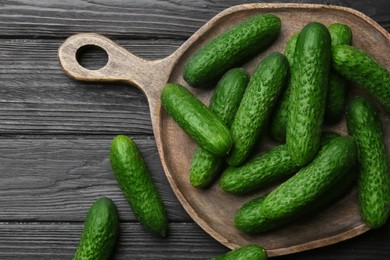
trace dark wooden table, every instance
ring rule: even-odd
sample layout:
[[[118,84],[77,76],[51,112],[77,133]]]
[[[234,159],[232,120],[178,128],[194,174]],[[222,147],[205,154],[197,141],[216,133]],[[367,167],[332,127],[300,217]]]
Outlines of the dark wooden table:
[[[93,201],[100,196],[108,196],[117,204],[121,220],[121,236],[113,259],[208,259],[227,250],[193,222],[176,198],[169,186],[161,166],[153,135],[147,102],[141,91],[134,87],[120,84],[89,84],[75,81],[67,77],[61,70],[57,61],[57,48],[70,35],[80,32],[97,32],[112,38],[136,54],[148,59],[162,58],[172,53],[203,24],[219,12],[231,6],[249,1],[186,1],[74,0],[64,1],[34,0],[2,0],[0,4],[0,215],[0,259],[71,259],[78,242],[87,210]],[[134,138],[146,160],[169,213],[170,231],[168,238],[157,238],[144,231],[130,210],[112,174],[107,151],[111,141],[116,134],[125,134]],[[353,239],[328,247],[282,257],[277,259],[373,259],[390,259],[390,223],[379,230],[371,231]],[[390,4],[389,0],[365,1],[314,1],[285,1],[342,5],[354,8],[368,15],[390,31]],[[104,64],[101,54],[92,52],[84,54],[82,61],[87,67],[98,67]],[[364,37],[357,32],[353,37]]]

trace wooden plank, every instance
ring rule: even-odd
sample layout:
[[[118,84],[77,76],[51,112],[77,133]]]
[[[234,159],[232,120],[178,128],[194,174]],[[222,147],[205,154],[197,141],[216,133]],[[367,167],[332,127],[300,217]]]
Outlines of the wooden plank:
[[[1,174],[0,189],[0,221],[83,221],[84,213],[94,200],[101,196],[108,196],[116,203],[122,220],[134,222],[135,218],[113,175],[109,159],[109,147],[113,136],[86,139],[82,136],[70,139],[59,139],[55,136],[42,139],[0,139],[0,170]],[[153,179],[160,193],[168,212],[170,221],[190,221],[189,217],[176,198],[167,181],[160,162],[154,139],[147,136],[135,136],[134,140],[137,144],[148,166]]]
[[[120,236],[116,250],[113,259],[190,259],[207,259],[214,255],[224,252],[225,248],[206,234],[196,224],[180,223],[170,224],[168,237],[164,238],[160,238],[152,235],[147,232],[137,223],[122,223],[120,226]],[[77,246],[83,227],[82,223],[49,224],[44,223],[25,224],[0,224],[0,259],[4,260],[9,259],[27,260],[36,259],[45,260],[60,259],[71,259]]]
[[[0,134],[111,134],[123,133],[141,135],[152,135],[149,108],[145,97],[141,91],[133,86],[117,83],[86,83],[75,81],[66,76],[60,68],[57,59],[57,49],[63,40],[40,40],[0,39],[0,55],[2,59],[0,66]],[[167,56],[176,50],[182,42],[175,40],[122,40],[118,42],[128,49],[147,59],[159,59]],[[93,66],[99,63],[100,56],[94,53],[87,53],[85,59],[86,64]]]
[[[240,1],[236,0],[232,1],[219,0],[215,1],[156,1],[152,0],[136,1],[118,0],[109,4],[105,0],[86,1],[82,0],[55,2],[48,0],[43,1],[15,0],[2,3],[0,10],[0,36],[11,38],[49,38],[58,37],[62,38],[77,32],[97,32],[121,38],[167,38],[186,39],[206,22],[219,12],[231,6],[254,2],[250,0]],[[365,13],[377,21],[388,30],[390,29],[390,11],[387,0],[377,0],[374,5],[366,1],[311,0],[303,2],[342,5],[356,9]],[[264,2],[284,2],[303,3],[299,0],[277,0]]]
[[[160,238],[149,234],[137,223],[120,223],[120,237],[112,259],[148,259],[152,260],[159,259],[209,259],[213,256],[227,252],[228,250],[205,233],[195,223],[172,223],[169,227],[170,232],[166,238]],[[48,259],[71,259],[79,240],[83,227],[83,223],[0,223],[0,259],[30,259],[38,259],[43,260]],[[314,259],[323,260],[334,259],[357,260],[379,260],[388,259],[390,252],[388,241],[390,237],[390,225],[387,225],[379,230],[371,231],[361,236],[335,245],[291,255],[276,258],[282,260],[291,260],[295,259],[310,260]]]
[[[0,40],[0,55],[2,59],[0,66],[0,133],[54,133],[58,134],[73,133],[111,134],[121,132],[136,134],[152,134],[149,109],[145,97],[140,90],[135,87],[122,84],[88,84],[75,81],[66,76],[60,68],[57,58],[57,49],[63,40],[11,40]],[[182,43],[177,41],[156,40],[152,41],[123,41],[119,43],[143,57],[150,59],[157,59],[165,57],[172,53]],[[94,65],[98,64],[100,56],[91,53],[86,60],[87,64]]]

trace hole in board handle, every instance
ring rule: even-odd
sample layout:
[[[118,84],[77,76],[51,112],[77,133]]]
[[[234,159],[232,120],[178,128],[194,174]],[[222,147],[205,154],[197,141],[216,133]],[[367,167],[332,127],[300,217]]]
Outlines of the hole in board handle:
[[[76,53],[76,58],[78,63],[83,67],[89,70],[98,70],[102,68],[107,64],[108,60],[108,55],[106,51],[102,48],[98,46],[94,45],[86,45],[79,48]]]

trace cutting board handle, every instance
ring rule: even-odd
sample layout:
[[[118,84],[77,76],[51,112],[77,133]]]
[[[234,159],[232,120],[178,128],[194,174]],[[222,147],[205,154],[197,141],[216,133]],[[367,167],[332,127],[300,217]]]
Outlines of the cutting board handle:
[[[162,87],[167,80],[168,71],[173,67],[173,57],[169,56],[164,59],[152,61],[145,60],[136,56],[115,42],[104,36],[93,33],[81,33],[73,35],[66,39],[64,43],[59,47],[58,54],[59,63],[66,74],[74,79],[84,81],[103,82],[121,81],[135,85],[141,89],[146,95],[150,104],[154,104],[158,101]],[[77,54],[80,49],[87,46],[95,46],[101,48],[107,53],[108,59],[107,64],[101,68],[96,70],[90,70],[80,65],[77,59]]]

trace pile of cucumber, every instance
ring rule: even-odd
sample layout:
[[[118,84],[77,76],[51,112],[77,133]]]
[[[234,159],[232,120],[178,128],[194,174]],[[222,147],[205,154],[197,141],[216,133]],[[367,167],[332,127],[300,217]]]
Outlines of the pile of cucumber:
[[[255,193],[266,187],[277,184],[275,188],[267,194],[243,204],[236,213],[233,223],[242,233],[255,234],[274,229],[312,212],[337,200],[347,192],[357,179],[360,211],[363,220],[370,228],[378,228],[385,224],[390,214],[390,196],[389,163],[377,108],[367,98],[355,97],[347,104],[348,81],[353,81],[363,88],[390,113],[390,72],[365,52],[350,46],[352,39],[351,29],[347,25],[335,23],[327,27],[319,22],[311,22],[290,38],[285,47],[285,53],[273,52],[261,60],[251,76],[240,66],[261,52],[276,39],[281,29],[281,20],[273,14],[263,14],[253,16],[217,36],[194,53],[188,60],[184,68],[183,77],[190,87],[198,87],[216,85],[208,108],[185,87],[176,83],[169,83],[162,90],[161,101],[164,108],[184,131],[198,144],[191,162],[189,181],[194,187],[206,189],[219,179],[219,185],[226,193],[237,195]],[[110,151],[110,160],[114,174],[137,219],[149,232],[162,236],[166,236],[168,222],[165,208],[135,143],[128,137],[120,135],[113,140]],[[104,197],[97,200],[91,207],[87,216],[82,236],[74,259],[108,259],[114,249],[119,229],[119,219],[116,207],[110,199]],[[259,245],[247,245],[212,259],[267,259],[267,252]],[[261,154],[252,154],[260,137],[268,134],[280,144]],[[323,125],[339,122],[345,112],[349,135],[342,136],[336,133],[323,131]]]
[[[287,42],[284,53],[272,52],[260,61],[253,74],[249,76],[240,66],[270,45],[280,32],[282,21],[271,13],[253,16],[219,35],[194,52],[184,67],[183,76],[190,88],[174,83],[168,83],[162,90],[161,101],[167,112],[198,145],[191,161],[189,180],[194,187],[207,188],[217,181],[224,192],[236,195],[255,193],[266,187],[277,184],[273,190],[264,196],[251,200],[237,210],[233,223],[242,232],[255,234],[276,228],[335,201],[345,194],[357,179],[361,218],[372,229],[385,225],[390,213],[390,190],[389,161],[384,142],[379,111],[370,100],[375,99],[386,113],[390,113],[390,72],[364,51],[351,46],[352,32],[348,25],[337,23],[326,26],[317,22],[308,23]],[[194,87],[210,86],[216,85],[208,108],[187,89]],[[269,135],[281,144],[257,156],[253,151],[260,137]],[[349,134],[342,136],[333,132],[323,132],[324,126],[338,123],[345,116]],[[356,97],[346,101],[350,81],[360,86],[370,98]]]

